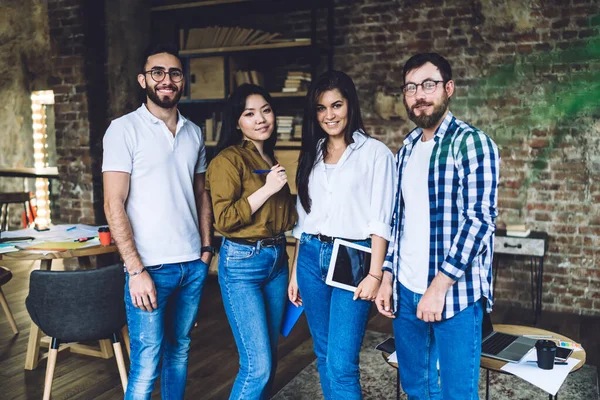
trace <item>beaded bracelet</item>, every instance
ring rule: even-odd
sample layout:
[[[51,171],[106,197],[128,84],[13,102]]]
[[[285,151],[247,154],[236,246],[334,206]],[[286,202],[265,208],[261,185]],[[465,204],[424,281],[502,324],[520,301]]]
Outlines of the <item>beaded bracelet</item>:
[[[368,273],[368,275],[372,277],[378,281],[380,282],[382,281],[381,277],[379,277],[371,273]]]

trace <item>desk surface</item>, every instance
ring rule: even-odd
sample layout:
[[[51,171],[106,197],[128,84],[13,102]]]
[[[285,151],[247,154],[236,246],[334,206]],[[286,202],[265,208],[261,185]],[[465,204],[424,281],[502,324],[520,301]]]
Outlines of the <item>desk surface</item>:
[[[10,261],[27,260],[45,260],[62,259],[78,257],[96,256],[102,254],[117,252],[117,248],[115,245],[105,246],[98,245],[89,247],[63,251],[55,251],[44,254],[34,251],[23,250],[0,254],[0,260]]]
[[[546,330],[527,326],[513,325],[499,324],[494,326],[494,330],[500,332],[521,335],[550,335],[555,339],[559,339],[563,341],[574,342],[573,340],[565,336]],[[481,367],[490,370],[504,372],[500,370],[507,362],[482,356],[480,361]],[[583,367],[586,360],[586,353],[584,349],[583,351],[572,352],[571,358],[578,359],[579,363],[571,370],[571,373]],[[388,353],[381,352],[387,363],[397,369],[397,363],[387,361]]]
[[[553,337],[549,340],[555,339],[569,342],[573,342],[575,341],[567,337],[548,330],[525,326],[515,325],[508,325],[500,324],[498,325],[494,325],[494,330],[500,332],[519,335],[548,335]],[[481,367],[495,371],[500,371],[503,366],[507,364],[507,362],[482,356],[481,359]],[[579,360],[579,362],[571,371],[571,373],[583,367],[586,360],[586,353],[584,349],[583,351],[575,351],[571,354],[571,358]]]
[[[46,168],[0,168],[0,177],[9,177],[32,178],[36,178],[59,179],[58,167],[48,167]]]

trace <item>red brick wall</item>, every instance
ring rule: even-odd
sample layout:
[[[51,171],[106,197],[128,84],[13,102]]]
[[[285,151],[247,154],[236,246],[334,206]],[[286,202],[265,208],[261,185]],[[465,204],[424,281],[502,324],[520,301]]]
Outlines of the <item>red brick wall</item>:
[[[49,82],[55,94],[55,116],[57,161],[62,187],[58,202],[60,213],[60,220],[54,222],[71,223],[86,223],[91,224],[102,221],[100,165],[101,155],[101,138],[105,127],[106,99],[106,86],[104,78],[104,34],[102,30],[103,2],[86,2],[82,0],[48,0],[48,14],[50,29],[50,38],[54,54],[52,75]]]
[[[55,98],[57,164],[62,184],[62,189],[58,201],[60,210],[61,222],[72,223],[94,223],[94,218],[90,142],[90,126],[88,116],[88,97],[84,72],[84,34],[82,10],[78,1],[49,0],[48,9],[51,41],[55,55],[52,61],[54,67],[51,80]]]
[[[436,51],[448,58],[452,64],[457,90],[450,106],[455,115],[485,131],[499,144],[502,158],[498,225],[521,222],[550,235],[549,248],[545,261],[543,305],[545,309],[586,314],[600,314],[600,186],[600,118],[598,105],[600,72],[600,2],[592,0],[521,2],[517,1],[463,0],[385,1],[381,0],[347,1],[335,0],[334,68],[347,72],[356,83],[366,124],[370,133],[383,141],[395,152],[413,124],[402,120],[384,120],[376,114],[374,107],[376,92],[400,93],[403,63],[416,52]],[[502,259],[495,295],[498,301],[530,307],[529,268],[521,259]],[[281,30],[286,29],[290,35],[308,36],[308,14],[296,13]],[[323,13],[319,13],[319,39],[326,40]],[[584,109],[583,104],[596,104],[595,109]]]
[[[374,113],[373,100],[377,91],[396,92],[402,83],[402,65],[414,52],[437,51],[452,61],[457,90],[450,107],[456,116],[484,130],[499,143],[502,158],[498,224],[525,221],[532,229],[548,232],[550,238],[548,254],[545,260],[543,305],[545,309],[586,314],[600,314],[600,186],[600,122],[598,109],[578,112],[581,102],[593,103],[592,96],[599,96],[597,79],[600,68],[600,4],[592,0],[526,2],[508,1],[496,7],[492,1],[435,0],[407,1],[336,1],[335,68],[346,72],[353,77],[358,88],[363,111],[369,130],[396,151],[412,124],[401,121],[384,121]],[[499,302],[530,306],[529,285],[529,267],[519,260],[503,259],[496,288],[496,297]],[[595,91],[582,100],[573,95],[581,92],[595,84]],[[542,166],[538,172],[533,167],[538,163]]]
[[[598,110],[581,108],[597,96],[597,72],[600,68],[599,44],[600,6],[597,0],[544,0],[533,2],[478,0],[363,0],[335,0],[334,67],[349,73],[356,82],[366,123],[370,133],[381,139],[395,151],[412,124],[401,120],[384,120],[375,113],[374,103],[376,92],[397,93],[402,83],[402,65],[412,54],[422,51],[438,51],[452,62],[457,90],[450,106],[456,116],[486,131],[499,145],[502,154],[499,224],[524,221],[534,229],[548,232],[550,240],[544,275],[544,308],[586,314],[600,314],[600,183],[600,124]],[[92,184],[92,176],[98,169],[101,116],[89,118],[90,98],[98,102],[90,76],[102,76],[98,71],[90,71],[86,61],[100,56],[85,50],[81,0],[49,0],[51,36],[57,52],[55,79],[57,98],[57,143],[60,170],[64,183],[61,198],[61,214],[70,221],[90,221],[99,192]],[[521,260],[505,260],[495,289],[497,301],[529,306],[529,269]],[[308,36],[307,13],[296,13],[285,18],[269,18],[262,22],[266,26],[283,22],[285,26],[272,26],[272,30]],[[326,38],[324,11],[319,11],[319,38]]]

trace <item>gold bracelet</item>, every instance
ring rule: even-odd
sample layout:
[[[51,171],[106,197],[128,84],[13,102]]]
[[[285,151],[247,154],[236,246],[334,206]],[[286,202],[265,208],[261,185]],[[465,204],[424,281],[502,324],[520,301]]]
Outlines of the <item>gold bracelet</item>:
[[[369,272],[368,275],[372,277],[377,280],[377,281],[382,282],[382,278],[375,275]]]

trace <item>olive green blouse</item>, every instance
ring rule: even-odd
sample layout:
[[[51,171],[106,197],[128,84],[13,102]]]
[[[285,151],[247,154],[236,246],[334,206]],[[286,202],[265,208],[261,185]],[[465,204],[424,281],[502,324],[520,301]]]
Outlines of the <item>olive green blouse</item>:
[[[261,156],[254,144],[250,141],[244,141],[240,144],[231,146],[223,150],[210,162],[206,177],[206,189],[210,192],[215,222],[214,228],[225,237],[252,240],[258,240],[274,236],[292,229],[298,219],[295,205],[295,201],[287,184],[278,192],[272,196],[252,215],[248,197],[263,186],[266,181],[266,173],[259,174],[252,171],[270,169],[269,165]]]

